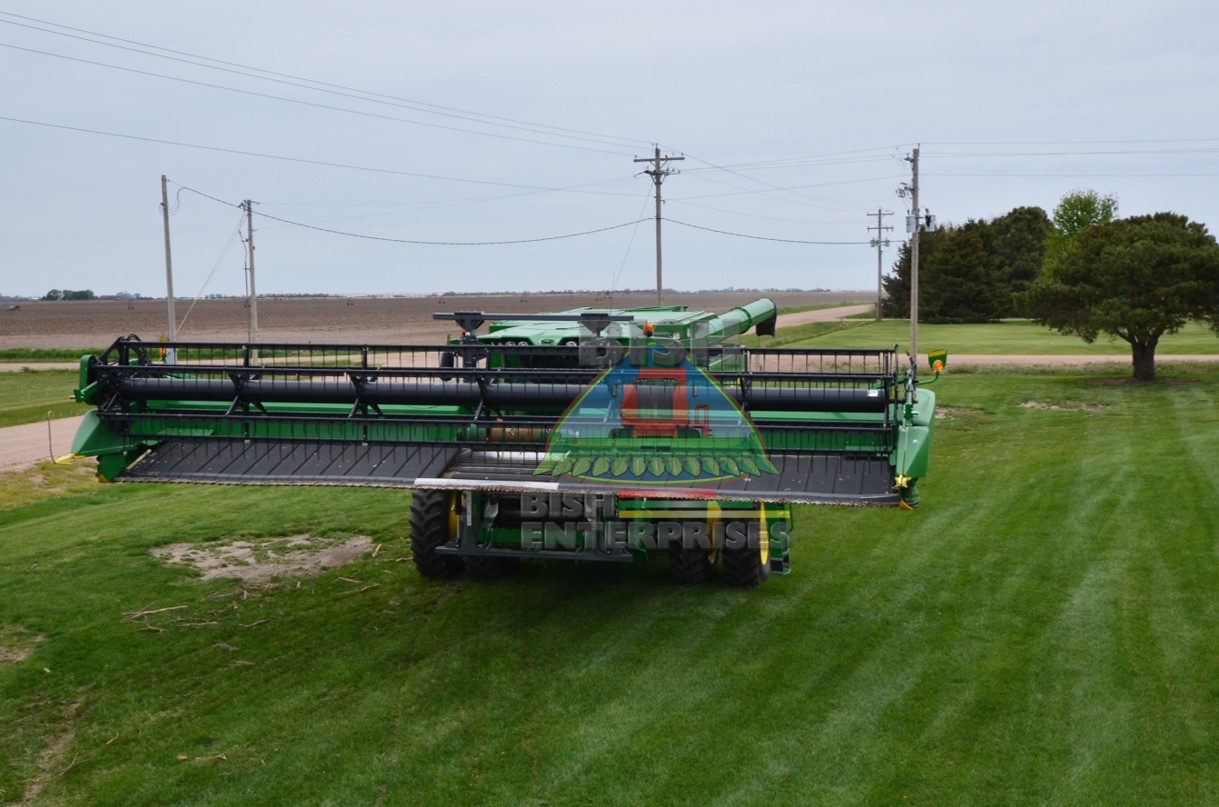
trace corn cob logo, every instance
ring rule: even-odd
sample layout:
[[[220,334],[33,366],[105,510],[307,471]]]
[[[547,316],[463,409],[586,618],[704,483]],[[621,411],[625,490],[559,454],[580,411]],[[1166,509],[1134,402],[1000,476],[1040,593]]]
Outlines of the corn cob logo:
[[[603,371],[568,408],[553,430],[545,454],[535,473],[541,475],[574,477],[582,480],[618,483],[693,486],[777,472],[755,427],[733,398],[707,371],[686,361],[672,367],[636,366],[624,361]]]

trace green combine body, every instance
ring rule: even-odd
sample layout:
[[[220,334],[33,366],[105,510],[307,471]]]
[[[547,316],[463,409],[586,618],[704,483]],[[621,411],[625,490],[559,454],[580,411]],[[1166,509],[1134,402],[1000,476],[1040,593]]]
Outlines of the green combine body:
[[[918,502],[917,481],[927,473],[935,396],[919,388],[913,367],[901,372],[897,349],[827,350],[742,347],[732,340],[749,330],[774,335],[776,306],[765,298],[721,314],[691,312],[680,306],[611,310],[578,309],[549,315],[437,314],[455,321],[463,335],[449,344],[409,346],[163,343],[121,337],[103,355],[83,357],[77,399],[94,405],[75,437],[74,454],[97,457],[100,478],[110,481],[161,481],[272,485],[352,485],[413,488],[410,525],[414,562],[424,576],[495,576],[523,558],[636,563],[663,551],[676,578],[691,583],[711,579],[720,563],[727,582],[747,586],[789,571],[793,503],[914,507]]]

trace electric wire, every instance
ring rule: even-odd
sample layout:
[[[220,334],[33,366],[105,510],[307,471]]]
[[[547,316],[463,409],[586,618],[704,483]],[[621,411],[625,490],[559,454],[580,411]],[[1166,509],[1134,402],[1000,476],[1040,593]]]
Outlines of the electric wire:
[[[1123,150],[1051,151],[1007,152],[926,152],[921,154],[922,157],[933,159],[978,157],[999,158],[1016,158],[1066,156],[1077,157],[1100,156],[1137,156],[1160,155],[1190,155],[1219,153],[1219,147],[1202,148],[1127,149]]]
[[[227,256],[233,245],[240,236],[240,230],[244,217],[244,213],[239,217],[236,225],[233,229],[225,246],[201,285],[181,321],[176,328],[179,335],[184,328],[195,306],[203,296],[204,292],[223,261]]]
[[[954,173],[938,172],[921,172],[922,177],[960,177],[983,178],[1052,178],[1075,179],[1104,178],[1123,178],[1128,179],[1151,178],[1205,178],[1219,176],[1219,172],[1159,173],[1036,173],[1029,172],[1013,173]]]
[[[675,197],[674,201],[683,201],[690,198],[709,198],[720,195],[759,195],[771,200],[787,204],[791,204],[818,209],[857,213],[862,212],[862,208],[857,208],[846,203],[824,197],[819,197],[794,191],[790,191],[793,195],[801,198],[783,197],[776,195],[775,191],[786,190],[763,182],[766,187],[757,189],[744,188],[735,184],[704,175],[691,175],[697,179],[733,189],[737,194],[711,194],[695,197]]]
[[[1039,146],[1062,145],[1118,145],[1168,143],[1197,143],[1204,142],[1219,143],[1219,138],[1175,138],[1171,139],[1118,139],[1096,140],[1056,140],[1034,141],[956,141],[924,142],[924,146]]]
[[[828,222],[803,219],[796,219],[765,215],[731,210],[679,199],[666,199],[665,202],[672,202],[677,204],[726,214],[751,218],[804,225],[817,224],[823,224]]]
[[[905,178],[906,174],[868,177],[817,183],[804,184],[785,188],[787,190],[795,190],[802,189],[864,183],[869,182],[888,181]],[[672,200],[687,201],[693,199],[722,198],[728,196],[735,196],[760,193],[756,190],[740,190],[733,193],[704,194],[681,197],[676,197]]]
[[[828,165],[887,161],[898,155],[894,153],[865,156],[872,152],[885,151],[895,152],[904,146],[899,144],[893,145],[829,153],[732,164],[723,168],[735,170],[753,170],[773,168],[808,167],[819,165]],[[705,171],[714,169],[692,168],[687,171]]]
[[[585,235],[593,235],[632,226],[647,219],[591,229],[576,233],[565,233],[561,235],[546,235],[539,238],[524,238],[496,241],[427,241],[404,238],[390,238],[384,235],[368,235],[361,233],[351,233],[341,230],[293,221],[289,218],[282,218],[257,210],[256,215],[277,222],[333,235],[343,235],[349,238],[360,238],[372,241],[384,241],[391,244],[415,244],[421,246],[504,246],[514,244],[539,244],[543,241],[555,241],[570,238],[580,238]]]
[[[611,278],[610,293],[611,300],[617,288],[617,284],[620,278],[633,246],[634,241],[638,233],[638,225],[632,230],[628,243],[618,270]],[[648,203],[652,197],[652,192],[650,188],[645,194],[643,203],[638,215],[641,223],[644,219],[644,213]]]
[[[351,114],[364,117],[450,131],[547,146],[622,156],[627,156],[625,152],[561,143],[554,143],[521,137],[414,120],[293,98],[206,82],[50,52],[0,42],[1,47],[114,70],[259,98],[279,101],[314,108]]]
[[[250,151],[142,136],[5,116],[0,116],[0,120],[28,125],[102,136],[250,157],[364,172],[500,187],[515,188],[536,191],[559,191],[583,194],[614,196],[634,196],[632,194],[571,189],[567,190],[556,188],[495,181],[445,176],[304,158]]]
[[[319,92],[410,109],[429,114],[514,129],[619,147],[643,144],[642,140],[518,120],[511,118],[449,107],[302,77],[135,41],[0,10],[0,15],[22,19],[64,30],[57,31],[4,19],[0,22],[50,34],[205,68]],[[88,36],[77,36],[63,31],[74,31]],[[97,37],[113,41],[107,42],[88,37]],[[126,47],[115,42],[138,47]]]
[[[284,224],[340,236],[383,242],[430,246],[493,246],[538,243],[586,236],[638,225],[649,220],[643,216],[632,221],[574,233],[534,238],[491,241],[438,241],[406,239],[357,233],[328,228],[275,216],[262,211],[255,211],[255,215]],[[778,238],[735,232],[706,227],[662,216],[662,220],[683,226],[729,236],[776,242],[815,245],[847,245],[870,244],[870,241],[822,241]],[[180,186],[182,190],[187,191],[229,207],[242,209],[242,205],[226,201],[188,186]]]
[[[786,243],[810,245],[870,245],[870,241],[822,241],[778,238],[727,231],[693,224],[662,216],[662,220],[682,226],[728,236],[767,241]]]

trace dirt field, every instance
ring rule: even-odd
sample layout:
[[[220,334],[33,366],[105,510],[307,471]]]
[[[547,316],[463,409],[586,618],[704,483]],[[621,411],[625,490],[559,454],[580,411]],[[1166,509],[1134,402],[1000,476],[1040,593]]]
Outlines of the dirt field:
[[[548,294],[426,297],[412,298],[259,298],[257,309],[261,342],[340,343],[353,342],[369,344],[437,343],[456,333],[452,322],[432,320],[434,312],[481,311],[496,313],[534,313],[565,310],[583,306],[600,308],[654,305],[654,293],[613,296]],[[17,311],[0,311],[0,348],[101,348],[110,345],[116,337],[135,333],[148,340],[167,335],[166,303],[162,300],[98,301],[23,302]],[[200,300],[178,300],[176,306],[180,341],[245,341],[247,337],[247,309],[242,299]],[[692,310],[722,311],[767,295],[781,307],[857,302],[869,298],[869,292],[786,292],[763,295],[755,292],[715,292],[665,295],[666,305],[686,305]]]

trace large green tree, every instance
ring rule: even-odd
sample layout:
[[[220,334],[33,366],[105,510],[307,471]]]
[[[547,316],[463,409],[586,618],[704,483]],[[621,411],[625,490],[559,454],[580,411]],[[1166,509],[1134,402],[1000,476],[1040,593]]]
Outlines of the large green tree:
[[[887,318],[908,318],[910,313],[911,269],[911,258],[910,243],[908,241],[900,243],[898,257],[892,266],[892,271],[881,278],[885,296],[882,305],[882,315]],[[920,233],[920,269],[925,266],[928,259],[935,253],[951,231],[951,226],[937,230]],[[925,286],[920,282],[920,301],[925,300],[927,292]]]
[[[1053,213],[1053,228],[1047,239],[1045,257],[1046,264],[1052,263],[1069,250],[1081,233],[1091,227],[1113,221],[1116,217],[1118,210],[1118,201],[1113,195],[1101,195],[1093,189],[1071,191],[1061,198]]]
[[[972,220],[948,232],[940,245],[922,262],[920,280],[920,318],[931,323],[995,321],[1007,315],[1012,305],[1011,291],[1007,284],[1005,266],[997,251],[993,229],[989,222]]]
[[[1003,216],[991,221],[992,241],[995,252],[1002,263],[1007,285],[1013,294],[1020,294],[1041,272],[1047,250],[1047,243],[1056,228],[1044,209],[1036,206],[1016,208]]]
[[[1102,333],[1122,339],[1131,345],[1134,377],[1142,382],[1155,380],[1155,350],[1162,335],[1175,332],[1191,319],[1204,320],[1219,334],[1219,246],[1205,226],[1173,213],[1160,213],[1089,225],[1074,233],[1069,245],[1047,262],[1043,274],[1031,285],[1022,300],[1036,320],[1063,333],[1078,335],[1090,344]]]

